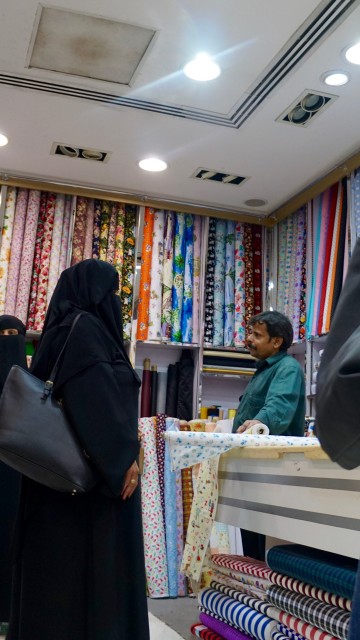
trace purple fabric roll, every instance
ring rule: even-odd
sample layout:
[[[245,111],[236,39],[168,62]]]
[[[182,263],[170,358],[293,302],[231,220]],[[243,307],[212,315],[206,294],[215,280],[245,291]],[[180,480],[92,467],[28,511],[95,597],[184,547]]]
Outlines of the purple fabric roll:
[[[202,624],[206,625],[208,628],[217,633],[221,636],[226,640],[249,640],[249,635],[246,634],[239,630],[229,626],[229,625],[206,614],[201,612],[199,615],[199,618]]]

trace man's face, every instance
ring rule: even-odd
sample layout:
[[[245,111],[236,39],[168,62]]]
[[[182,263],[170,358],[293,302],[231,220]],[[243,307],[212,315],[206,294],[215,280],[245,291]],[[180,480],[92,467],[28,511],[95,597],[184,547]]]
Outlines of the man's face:
[[[251,355],[257,359],[264,360],[269,357],[278,353],[283,340],[283,338],[275,337],[270,337],[265,323],[256,323],[248,328],[250,332],[246,340],[247,347]]]

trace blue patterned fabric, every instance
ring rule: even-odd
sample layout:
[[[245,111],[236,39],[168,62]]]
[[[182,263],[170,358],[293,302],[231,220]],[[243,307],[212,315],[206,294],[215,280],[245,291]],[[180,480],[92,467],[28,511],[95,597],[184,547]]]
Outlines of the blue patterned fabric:
[[[185,263],[184,286],[184,295],[181,320],[182,338],[182,342],[192,343],[193,327],[193,254],[194,250],[193,227],[193,217],[191,214],[187,214],[185,218]]]
[[[235,600],[212,589],[205,589],[199,593],[198,599],[200,606],[219,616],[224,620],[234,625],[241,630],[249,634],[257,640],[270,640],[272,631],[276,628],[277,622],[269,618],[249,607]]]
[[[214,294],[214,331],[213,346],[223,346],[224,342],[224,314],[225,292],[225,250],[226,228],[226,221],[218,219],[216,223],[215,256]]]
[[[304,637],[291,629],[289,629],[286,625],[279,623],[278,626],[279,632],[283,633],[283,637],[288,638],[291,640],[307,640]],[[274,636],[273,640],[277,640],[278,639]]]
[[[182,342],[182,336],[181,324],[184,288],[185,260],[185,214],[177,213],[176,216],[175,227],[174,250],[173,262],[174,274],[172,290],[172,323],[171,342]]]
[[[165,443],[165,450],[164,476],[165,512],[165,526],[166,548],[168,572],[168,579],[169,597],[178,597],[178,561],[177,538],[177,519],[176,496],[176,473],[171,471],[171,466],[169,450],[169,444]],[[166,431],[178,431],[178,421],[174,418],[166,418]]]
[[[355,232],[356,238],[360,237],[360,170],[358,169],[355,173],[354,177],[351,181],[351,216],[354,222],[355,228]]]
[[[280,545],[272,548],[268,551],[267,558],[267,564],[272,570],[298,579],[341,596],[352,599],[355,583],[357,563],[356,559],[346,558],[332,553],[310,548],[299,545]]]
[[[350,624],[350,629],[349,640],[358,640],[359,636],[360,622],[360,562],[358,566],[355,588],[353,596],[352,607],[352,612]]]
[[[216,225],[216,222],[214,218],[210,218],[209,223],[208,245],[207,256],[206,282],[205,291],[205,316],[204,339],[207,344],[212,344],[214,336],[214,286],[215,264]]]
[[[235,221],[227,221],[226,226],[225,264],[225,307],[224,330],[224,346],[234,346],[234,324],[235,302]]]

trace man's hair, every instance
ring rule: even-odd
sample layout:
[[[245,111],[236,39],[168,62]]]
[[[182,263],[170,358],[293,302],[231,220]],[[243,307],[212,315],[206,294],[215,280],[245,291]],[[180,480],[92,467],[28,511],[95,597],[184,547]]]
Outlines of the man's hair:
[[[252,326],[257,323],[266,325],[270,338],[278,337],[282,337],[283,341],[280,348],[280,351],[286,351],[291,346],[293,339],[293,329],[290,320],[282,313],[275,311],[265,311],[252,317],[249,323]]]

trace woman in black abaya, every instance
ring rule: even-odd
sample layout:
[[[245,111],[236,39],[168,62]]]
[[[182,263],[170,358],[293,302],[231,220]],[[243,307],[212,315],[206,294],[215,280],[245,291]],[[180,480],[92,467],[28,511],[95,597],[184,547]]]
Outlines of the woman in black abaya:
[[[18,521],[16,566],[8,640],[149,640],[140,497],[137,460],[139,449],[137,432],[139,380],[130,363],[123,346],[120,300],[115,294],[118,288],[118,277],[114,267],[104,262],[90,259],[82,262],[64,271],[53,294],[46,318],[43,334],[32,364],[32,373],[42,379],[47,379],[77,314],[83,312],[72,333],[54,387],[55,396],[62,399],[65,410],[83,447],[99,474],[99,483],[90,493],[73,496],[59,493],[30,480],[24,479]]]
[[[0,582],[0,622],[8,622],[10,613],[11,567],[11,546],[20,486],[21,475],[0,461]],[[26,368],[26,354],[25,337],[26,329],[22,322],[14,316],[2,315],[0,319],[0,396],[4,386],[6,378],[11,368],[15,364]]]

